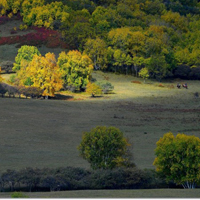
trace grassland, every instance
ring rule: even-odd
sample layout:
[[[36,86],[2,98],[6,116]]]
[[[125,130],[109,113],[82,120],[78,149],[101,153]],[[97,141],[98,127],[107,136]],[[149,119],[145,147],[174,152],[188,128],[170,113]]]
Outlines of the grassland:
[[[168,84],[176,86],[176,81],[168,83],[163,83],[163,87],[158,87],[158,83],[151,81],[145,84],[141,84],[131,83],[132,80],[140,80],[131,76],[127,76],[110,74],[106,74],[110,82],[115,86],[114,93],[116,94],[105,95],[99,98],[92,98],[84,94],[78,94],[74,95],[75,99],[83,99],[74,101],[71,95],[68,100],[43,100],[8,98],[0,98],[0,108],[1,112],[0,119],[0,133],[1,137],[0,144],[1,160],[0,171],[10,168],[13,169],[18,169],[29,166],[36,167],[48,167],[71,166],[89,168],[88,163],[80,157],[77,148],[80,143],[83,131],[89,131],[98,125],[115,126],[122,130],[132,145],[132,149],[134,161],[139,168],[155,168],[152,164],[155,157],[154,154],[156,143],[166,132],[171,131],[175,134],[182,131],[186,134],[200,136],[199,129],[200,131],[200,109],[199,105],[200,99],[195,97],[194,93],[199,91],[198,89],[199,81],[188,81],[189,89],[168,89]],[[104,80],[105,74],[96,71],[93,75],[97,80]]]
[[[47,167],[51,168],[65,166],[69,166],[89,168],[89,164],[79,156],[77,147],[80,143],[83,131],[89,131],[98,125],[113,126],[117,127],[124,132],[125,137],[127,137],[132,145],[133,160],[139,168],[155,168],[152,164],[154,160],[154,150],[157,142],[166,132],[171,131],[175,134],[179,132],[200,137],[200,98],[193,95],[200,92],[199,85],[200,81],[187,81],[189,89],[176,89],[177,82],[185,82],[181,80],[168,80],[161,84],[155,81],[149,80],[144,84],[141,79],[132,76],[116,75],[110,73],[94,72],[93,77],[100,81],[106,79],[114,85],[114,93],[97,98],[91,98],[88,94],[80,93],[75,94],[67,92],[61,93],[64,100],[38,100],[34,99],[0,98],[0,164],[0,173],[7,169],[20,169],[24,167]],[[59,197],[69,197],[73,198],[82,197],[111,197],[115,198],[119,197],[130,198],[138,197],[149,198],[172,197],[176,198],[185,197],[199,197],[200,190],[169,190],[134,190],[74,191],[43,193],[28,193],[27,195],[32,198]],[[14,61],[18,49],[13,45],[2,45],[0,48],[0,62],[3,60],[10,60]],[[51,49],[41,46],[43,54],[49,51],[59,54],[62,49]],[[0,193],[0,197],[4,198],[10,197],[10,193]],[[4,74],[4,78],[8,80],[10,75]],[[142,84],[132,83],[131,81],[140,81]]]
[[[156,189],[144,190],[140,189],[142,190],[89,190],[71,191],[51,192],[42,192],[26,193],[22,193],[25,195],[29,197],[30,198],[165,198],[199,198],[200,194],[200,189],[191,190],[175,189]],[[2,199],[3,198],[10,198],[12,193],[0,193]]]

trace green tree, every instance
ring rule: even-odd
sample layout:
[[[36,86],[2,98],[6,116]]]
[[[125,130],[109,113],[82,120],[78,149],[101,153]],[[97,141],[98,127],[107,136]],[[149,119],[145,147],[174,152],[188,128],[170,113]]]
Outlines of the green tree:
[[[84,132],[83,135],[82,140],[79,146],[78,147],[81,156],[88,161],[91,165],[92,169],[111,169],[117,166],[118,166],[124,162],[126,162],[126,158],[122,157],[125,156],[127,152],[127,148],[129,145],[126,139],[126,138],[123,137],[123,133],[118,129],[114,127],[97,126],[97,127],[93,129],[89,132]]]
[[[195,188],[195,186],[200,180],[200,138],[193,136],[188,136],[184,134],[179,133],[176,137],[170,132],[164,135],[156,144],[157,144],[155,151],[156,157],[153,164],[156,166],[156,170],[162,174],[166,179],[168,181],[173,180],[176,184],[181,185],[185,188]]]
[[[148,59],[146,59],[147,68],[148,68],[150,76],[153,78],[155,78],[159,81],[166,76],[168,69],[167,70],[168,66],[166,62],[165,57],[165,56],[160,55],[157,55],[153,56]]]
[[[95,70],[96,69],[103,69],[107,68],[107,62],[108,64],[107,57],[107,47],[105,41],[99,38],[95,38],[97,39],[88,39],[85,45],[84,50],[85,48],[84,52],[93,60]]]
[[[15,62],[13,67],[13,71],[17,71],[20,70],[22,63],[26,62],[27,64],[32,61],[34,55],[39,55],[37,56],[41,55],[38,49],[36,48],[38,47],[25,45],[21,47],[18,51],[18,53],[16,57],[15,58]]]
[[[139,57],[135,56],[134,58],[133,56],[133,64],[136,74],[136,78],[138,75],[138,73],[139,67],[143,66],[141,65],[145,63],[145,59],[143,57]]]
[[[92,60],[85,54],[81,54],[80,52],[76,50],[77,51],[70,51],[66,54],[65,52],[61,52],[59,55],[58,60],[58,62],[57,62],[59,66],[62,71],[63,79],[64,79],[64,83],[66,86],[70,86],[74,87],[79,90],[86,86],[88,83],[91,77],[91,74],[93,70]]]
[[[114,65],[116,66],[120,66],[122,69],[123,72],[125,68],[125,70],[126,76],[128,73],[128,68],[132,63],[132,59],[129,54],[123,53],[120,49],[116,49],[114,52],[114,62],[115,60]],[[115,71],[116,73],[116,69],[115,67]]]
[[[145,67],[141,69],[139,73],[139,76],[143,78],[144,80],[145,83],[145,79],[148,79],[149,77],[149,72],[147,68]]]

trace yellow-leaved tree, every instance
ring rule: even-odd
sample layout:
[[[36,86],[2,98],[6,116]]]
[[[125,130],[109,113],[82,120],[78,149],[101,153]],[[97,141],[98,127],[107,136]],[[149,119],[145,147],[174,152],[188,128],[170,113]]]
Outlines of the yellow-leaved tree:
[[[93,64],[91,59],[85,54],[81,54],[81,52],[73,50],[74,51],[70,51],[66,54],[65,52],[61,52],[59,55],[58,60],[58,64],[61,70],[62,70],[62,74],[65,86],[72,87],[73,87],[78,90],[80,90],[85,87],[89,82],[91,78],[91,74],[93,70]]]
[[[1,75],[1,66],[0,68],[0,83],[1,83],[3,79]]]
[[[40,55],[34,55],[33,59],[32,60],[28,65],[26,68],[26,76],[29,77],[30,77],[32,84],[33,87],[37,87],[43,90],[43,96],[47,96],[45,97],[48,98],[48,96],[55,96],[55,92],[60,90],[62,88],[63,82],[61,78],[61,74],[59,66],[57,65],[55,55],[52,53],[47,53],[44,57]]]

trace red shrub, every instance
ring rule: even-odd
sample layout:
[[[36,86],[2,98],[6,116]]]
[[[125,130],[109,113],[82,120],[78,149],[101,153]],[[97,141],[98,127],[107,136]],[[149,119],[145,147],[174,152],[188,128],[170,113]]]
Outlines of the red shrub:
[[[14,44],[18,43],[21,45],[35,45],[35,46],[43,44],[50,48],[54,48],[58,47],[67,48],[67,44],[62,41],[61,38],[61,34],[58,32],[54,30],[45,29],[44,27],[40,28],[36,27],[33,27],[31,28],[37,32],[27,34],[22,36],[16,35],[18,36],[2,37],[0,39],[0,45],[9,44]]]

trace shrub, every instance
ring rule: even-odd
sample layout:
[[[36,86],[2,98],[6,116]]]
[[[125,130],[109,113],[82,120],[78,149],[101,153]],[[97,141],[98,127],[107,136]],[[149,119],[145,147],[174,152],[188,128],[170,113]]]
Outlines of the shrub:
[[[26,96],[26,98],[29,97],[33,98],[36,97],[41,97],[43,92],[43,90],[39,88],[31,86],[29,87],[19,87],[18,89],[20,94],[22,94]]]
[[[1,64],[1,69],[7,73],[12,72],[13,64],[13,62],[11,61],[3,61]]]
[[[14,86],[8,85],[10,84],[2,83],[1,84],[2,88],[3,87],[2,91],[6,91],[4,94],[7,92],[8,92],[10,98],[11,95],[13,95],[13,98],[17,92],[18,94],[18,88]]]
[[[93,97],[97,95],[101,95],[102,93],[102,88],[94,83],[89,82],[86,87],[86,92],[90,94],[91,94],[92,98]]]
[[[193,67],[195,68],[191,68],[191,72],[189,74],[190,79],[199,80],[200,78],[200,67]]]
[[[118,168],[110,170],[110,169],[105,170],[101,169],[96,170],[92,172],[88,177],[87,175],[87,183],[90,183],[89,187],[91,188],[89,189],[134,189],[151,188],[155,188],[165,186],[164,184],[164,180],[160,179],[155,171],[153,171],[150,173],[151,171],[141,170],[135,167],[133,168]]]
[[[113,169],[105,169],[87,170],[82,168],[66,167],[62,167],[53,169],[47,168],[40,169],[26,168],[19,171],[12,170],[8,170],[0,175],[1,191],[13,191],[17,190],[26,191],[56,191],[65,190],[88,189],[126,189],[159,188],[175,187],[175,183],[171,182],[167,184],[163,178],[154,170],[147,169],[141,170],[136,167],[126,168],[122,167]],[[16,197],[26,197],[20,195],[21,191],[16,193],[11,193]]]
[[[27,198],[29,197],[21,192],[15,192],[11,194],[11,198]]]
[[[7,91],[6,88],[5,88],[3,83],[0,83],[0,92],[2,96],[2,98]]]
[[[101,87],[104,94],[108,94],[107,93],[112,91],[114,88],[114,86],[109,82],[96,82],[96,86],[97,85]]]
[[[9,80],[11,84],[12,82],[12,84],[15,83],[16,79],[16,75],[14,74],[12,75],[11,75]]]
[[[175,77],[184,79],[188,79],[189,75],[191,71],[190,67],[186,65],[179,65],[175,71],[174,76],[175,74]]]
[[[36,168],[37,169],[30,168],[32,167],[28,167],[23,169],[18,172],[20,179],[20,183],[24,184],[28,189],[30,193],[34,187],[35,190],[36,188],[39,184],[42,176],[42,172],[41,170]]]

